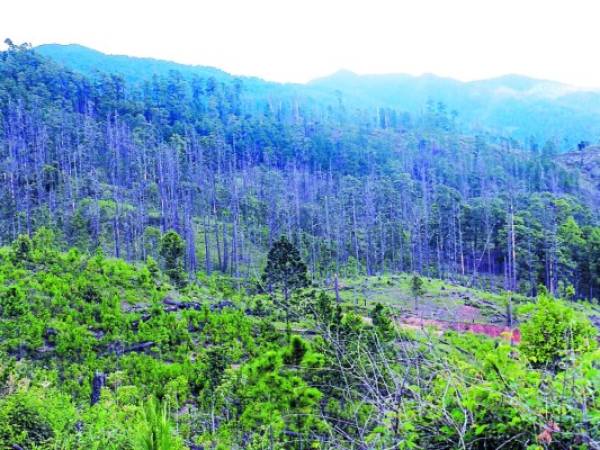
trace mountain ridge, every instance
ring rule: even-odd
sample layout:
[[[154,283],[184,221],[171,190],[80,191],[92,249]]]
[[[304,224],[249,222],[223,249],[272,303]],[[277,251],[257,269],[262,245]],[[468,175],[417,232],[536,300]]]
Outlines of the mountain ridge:
[[[75,43],[69,44],[44,44],[34,47],[37,52],[66,66],[75,66],[70,68],[86,73],[95,70],[101,70],[106,71],[108,67],[101,67],[99,61],[89,60],[93,57],[99,58],[102,63],[112,59],[122,63],[127,60],[136,64],[144,64],[154,68],[151,74],[164,74],[165,69],[171,70],[175,67],[181,70],[187,69],[204,73],[208,72],[220,75],[229,75],[226,72],[214,67],[199,65],[190,65],[149,57],[143,57],[131,56],[124,54],[113,54],[105,53],[95,49]],[[79,61],[75,62],[72,58],[78,58]]]
[[[139,84],[151,80],[153,76],[166,77],[174,70],[187,77],[199,76],[228,82],[239,80],[245,84],[247,93],[266,102],[276,100],[295,102],[300,98],[310,102],[323,102],[333,106],[340,102],[347,108],[365,110],[391,109],[416,114],[439,107],[455,112],[463,128],[470,133],[491,133],[518,140],[525,147],[532,145],[540,147],[550,140],[563,151],[574,148],[582,140],[594,143],[600,141],[600,91],[588,90],[549,80],[542,80],[520,75],[508,74],[493,78],[465,82],[432,74],[413,75],[403,74],[382,74],[360,75],[346,69],[303,83],[282,83],[249,76],[237,76],[213,67],[177,63],[158,59],[106,54],[78,44],[47,44],[35,47],[35,51],[74,71],[91,76],[99,71],[120,74],[128,83]]]
[[[110,58],[125,58],[142,62],[167,64],[187,69],[214,71],[235,78],[247,78],[260,80],[269,83],[284,85],[299,85],[304,86],[314,84],[327,79],[343,76],[350,78],[369,78],[392,79],[396,78],[415,79],[430,79],[443,80],[465,85],[477,85],[502,82],[515,89],[524,90],[523,84],[531,85],[541,83],[560,86],[579,92],[589,92],[600,93],[600,88],[596,88],[574,85],[555,80],[530,76],[511,72],[489,77],[470,80],[463,80],[450,76],[441,75],[431,72],[424,72],[420,74],[412,74],[404,72],[358,73],[349,69],[341,68],[331,73],[316,77],[304,82],[289,82],[273,80],[250,74],[235,74],[219,68],[215,66],[177,62],[173,60],[144,56],[135,56],[122,53],[109,53],[76,43],[63,44],[55,43],[48,43],[35,46],[35,50],[46,56],[56,57],[59,51],[72,52],[84,52]]]

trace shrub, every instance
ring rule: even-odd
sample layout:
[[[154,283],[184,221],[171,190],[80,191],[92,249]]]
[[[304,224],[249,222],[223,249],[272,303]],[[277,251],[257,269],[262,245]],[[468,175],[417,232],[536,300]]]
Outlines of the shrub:
[[[184,447],[180,439],[173,434],[168,416],[166,403],[162,405],[153,398],[149,398],[142,410],[142,419],[138,427],[136,435],[137,445],[135,447],[141,450],[172,450],[183,449]]]
[[[0,448],[12,448],[16,445],[26,448],[38,446],[47,443],[55,436],[51,425],[47,419],[43,417],[40,413],[39,407],[30,398],[23,394],[17,394],[5,398],[0,404]]]
[[[537,365],[555,364],[559,362],[571,353],[583,353],[593,350],[597,345],[595,340],[596,330],[587,317],[577,312],[561,300],[555,299],[547,295],[542,294],[533,308],[532,318],[521,326],[522,336],[521,349],[531,362]]]

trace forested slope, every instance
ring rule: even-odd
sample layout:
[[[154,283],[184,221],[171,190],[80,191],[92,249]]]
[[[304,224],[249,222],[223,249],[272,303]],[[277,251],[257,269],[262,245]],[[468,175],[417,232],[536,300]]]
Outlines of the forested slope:
[[[0,447],[12,449],[192,450],[209,449],[472,449],[596,449],[600,444],[600,391],[597,300],[600,287],[600,234],[593,148],[580,138],[577,151],[559,156],[559,142],[522,144],[510,137],[463,124],[445,102],[426,102],[420,114],[388,105],[350,101],[342,94],[234,77],[212,69],[176,67],[164,62],[102,56],[107,70],[129,67],[123,76],[82,67],[64,68],[26,46],[9,45],[0,55]],[[151,75],[138,74],[145,63]]]
[[[469,449],[509,448],[516,449],[597,449],[600,433],[597,333],[583,313],[543,294],[537,301],[514,303],[522,338],[519,345],[505,334],[492,339],[481,335],[394,324],[395,309],[353,294],[358,301],[339,299],[311,286],[283,295],[282,267],[297,266],[296,281],[307,275],[293,248],[285,255],[272,250],[265,280],[273,284],[272,294],[261,293],[257,283],[238,284],[237,280],[214,274],[181,288],[175,288],[177,264],[184,251],[172,238],[163,238],[160,262],[170,269],[161,273],[155,261],[134,265],[101,254],[87,255],[76,249],[61,253],[51,231],[42,228],[31,239],[23,235],[0,253],[0,447],[14,449],[113,449],[117,450],[232,449],[382,449],[386,448]],[[427,283],[419,290],[413,277],[411,290],[424,309],[430,297],[451,286]],[[365,279],[372,287],[383,285],[393,288],[394,278]],[[289,248],[289,242],[280,239],[272,249]]]
[[[133,83],[113,74],[81,75],[57,65],[25,46],[12,46],[0,57],[1,177],[0,237],[6,243],[45,224],[59,231],[66,243],[90,252],[101,246],[107,253],[134,261],[157,255],[160,235],[173,228],[184,238],[186,247],[185,267],[191,276],[200,268],[211,274],[214,270],[241,278],[256,274],[272,241],[284,233],[299,247],[313,277],[326,278],[336,272],[373,274],[389,271],[413,271],[470,285],[515,290],[535,295],[539,284],[562,295],[571,284],[576,298],[597,298],[599,249],[598,211],[588,189],[581,186],[578,169],[553,162],[559,146],[551,141],[525,149],[514,140],[485,133],[471,134],[462,129],[449,105],[432,102],[416,115],[397,109],[348,106],[342,97],[326,99],[279,89],[257,91],[249,80],[176,72]]]
[[[349,109],[394,109],[416,115],[442,101],[448,108],[448,113],[465,129],[472,133],[484,131],[525,142],[529,145],[541,145],[551,139],[564,151],[575,147],[582,140],[596,143],[600,137],[600,90],[579,88],[552,81],[535,79],[517,75],[506,75],[494,78],[467,82],[426,74],[415,76],[403,74],[358,75],[346,70],[341,70],[331,75],[302,84],[280,84],[246,76],[240,77],[247,88],[245,94],[264,99],[274,96],[291,98],[299,97],[321,103],[335,103],[339,97]],[[179,71],[185,78],[213,76],[222,81],[231,81],[234,77],[215,68],[199,66],[191,66],[146,58],[138,58],[122,55],[108,55],[76,44],[68,45],[49,44],[36,47],[36,51],[86,76],[95,75],[97,71],[121,74],[129,83],[136,84],[151,80],[154,75],[168,76],[170,71]]]

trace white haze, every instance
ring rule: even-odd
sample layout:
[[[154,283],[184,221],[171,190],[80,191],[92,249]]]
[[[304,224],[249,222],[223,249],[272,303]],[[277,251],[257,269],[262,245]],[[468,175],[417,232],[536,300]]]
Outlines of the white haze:
[[[508,73],[515,73],[587,87],[600,87],[600,59],[598,55],[598,18],[600,14],[600,2],[589,0],[556,1],[552,0],[371,0],[367,1],[337,0],[253,0],[172,0],[166,1],[142,0],[38,0],[3,1],[0,10],[0,38],[10,37],[16,44],[26,41],[36,45],[46,43],[77,43],[110,53],[146,56],[186,63],[214,66],[235,74],[254,75],[270,80],[303,82],[344,68],[359,73],[431,73],[466,80],[492,77]]]

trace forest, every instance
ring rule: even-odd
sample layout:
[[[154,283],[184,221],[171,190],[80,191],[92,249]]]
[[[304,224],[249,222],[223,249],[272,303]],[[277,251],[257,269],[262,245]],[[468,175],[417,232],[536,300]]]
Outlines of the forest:
[[[341,98],[332,104],[299,98],[267,96],[255,91],[246,92],[242,80],[222,81],[214,77],[185,79],[177,72],[130,87],[119,75],[99,73],[91,80],[54,64],[26,47],[14,46],[2,54],[0,73],[2,208],[0,235],[5,244],[42,226],[52,226],[68,244],[90,252],[99,247],[109,254],[131,261],[157,257],[159,235],[171,229],[178,232],[186,242],[185,267],[191,276],[201,268],[209,275],[215,270],[236,277],[254,276],[273,240],[283,233],[298,246],[314,277],[325,278],[336,272],[372,275],[392,271],[415,272],[473,286],[501,287],[535,296],[541,283],[553,294],[572,285],[575,298],[594,299],[599,288],[600,232],[598,228],[598,189],[590,191],[577,172],[555,162],[558,144],[551,141],[524,149],[511,139],[484,134],[463,135],[447,105],[430,101],[421,117],[394,110],[347,110]]]
[[[209,69],[194,70],[155,61],[145,74],[141,62],[115,56],[103,71],[82,66],[84,59],[60,57],[9,41],[0,56],[0,448],[24,449],[596,449],[600,448],[600,352],[598,348],[600,270],[600,135],[551,136],[554,123],[538,119],[539,137],[473,125],[470,112],[431,95],[418,110],[351,97],[338,90],[272,83]]]

